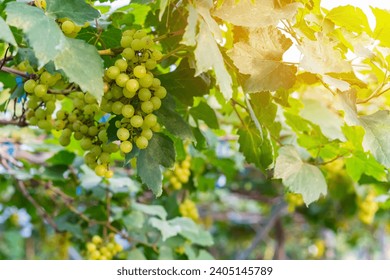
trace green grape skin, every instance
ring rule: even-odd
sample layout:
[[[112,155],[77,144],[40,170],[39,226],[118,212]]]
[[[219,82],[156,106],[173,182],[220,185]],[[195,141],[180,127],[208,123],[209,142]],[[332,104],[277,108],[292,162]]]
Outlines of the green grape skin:
[[[167,94],[167,92],[165,88],[161,86],[159,87],[158,87],[154,93],[154,95],[161,99],[165,98]]]
[[[70,137],[66,136],[65,136],[62,134],[59,138],[59,142],[61,146],[68,146],[70,143]]]
[[[96,157],[93,153],[89,152],[84,155],[84,160],[87,165],[92,164],[96,161]]]
[[[148,36],[144,36],[141,40],[143,43],[145,47],[146,48],[151,49],[149,48],[153,47],[154,43],[152,38]]]
[[[104,152],[100,154],[99,161],[102,163],[109,163],[110,161],[110,154],[106,152]]]
[[[35,112],[35,117],[39,120],[44,119],[46,116],[46,114],[43,108],[38,108]]]
[[[112,85],[111,90],[111,91],[113,98],[118,99],[122,97],[123,95],[123,89],[120,87],[116,85]]]
[[[74,98],[73,101],[73,106],[76,108],[80,109],[84,107],[84,101],[78,98]]]
[[[136,51],[138,51],[142,50],[146,46],[144,41],[143,41],[139,39],[133,39],[133,41],[131,43],[131,48]]]
[[[100,164],[95,167],[95,171],[96,175],[101,176],[99,177],[103,177],[105,174],[107,170],[107,169],[104,165]]]
[[[122,48],[126,48],[130,47],[133,40],[132,36],[122,36],[120,43],[120,44]]]
[[[158,78],[154,78],[153,80],[152,87],[156,89],[160,87],[161,86],[161,82]]]
[[[93,145],[91,139],[86,137],[85,136],[82,140],[81,138],[80,145],[83,150],[88,150],[93,147],[91,146]]]
[[[91,149],[90,148],[90,153],[94,155],[95,157],[99,156],[102,152],[102,150],[100,146],[98,145],[93,145]]]
[[[117,145],[114,143],[110,143],[102,145],[102,149],[104,152],[113,153],[117,152],[119,149],[118,145]]]
[[[33,125],[37,125],[38,121],[39,120],[35,117],[32,117],[28,119],[29,123],[29,124]]]
[[[51,126],[51,122],[45,119],[41,119],[43,120],[38,120],[37,126],[41,129],[46,130],[50,130]]]
[[[84,96],[84,101],[85,103],[90,104],[96,103],[96,99],[91,93],[87,92]]]
[[[124,88],[126,84],[129,79],[129,76],[127,74],[123,73],[122,73],[120,74],[119,74],[115,80],[116,84],[121,87]]]
[[[104,175],[105,178],[108,179],[112,178],[114,174],[115,173],[111,170],[107,170]]]
[[[134,115],[130,120],[130,123],[133,127],[138,128],[142,126],[144,121],[142,117],[138,115]]]
[[[147,138],[143,136],[139,136],[136,140],[136,145],[139,149],[143,149],[147,148],[148,144],[148,142]]]
[[[141,87],[148,88],[152,86],[153,82],[153,76],[150,74],[146,74],[146,75],[139,79],[139,83]]]
[[[63,130],[61,135],[65,137],[70,137],[72,133],[72,131],[68,128],[67,128]]]
[[[152,102],[150,101],[144,101],[146,102],[142,102],[141,106],[141,110],[145,113],[148,114],[153,112],[154,108],[154,106]]]
[[[145,65],[146,69],[151,70],[155,69],[157,65],[156,61],[152,59],[148,59],[145,63]]]
[[[159,123],[155,123],[157,124],[152,127],[151,128],[152,131],[155,132],[160,132],[161,131],[161,127]]]
[[[40,79],[40,83],[45,85],[49,85],[51,78],[52,80],[52,76],[49,72],[45,71],[41,74]]]
[[[125,140],[129,139],[130,135],[129,130],[128,130],[125,128],[119,128],[117,132],[117,136],[119,140],[123,141],[127,141]]]
[[[124,96],[129,99],[133,98],[136,94],[135,90],[134,92],[130,91],[125,88],[123,88],[123,92],[122,90]]]
[[[132,151],[133,147],[132,143],[129,141],[123,141],[120,145],[120,149],[123,153],[127,154],[125,153],[130,153]]]
[[[150,127],[152,127],[156,125],[157,123],[157,117],[153,114],[147,114],[149,115],[145,116],[144,121],[145,126]]]
[[[133,34],[133,38],[136,39],[140,39],[146,36],[148,34],[143,30],[140,29],[134,32],[136,33]]]
[[[150,140],[153,136],[153,131],[150,129],[143,129],[141,133],[141,136],[143,136],[148,140]]]
[[[99,132],[98,127],[94,126],[90,126],[92,127],[89,127],[88,131],[88,135],[94,137],[92,136],[96,136],[98,133]]]
[[[153,96],[150,100],[150,101],[153,105],[153,109],[154,111],[159,109],[160,108],[162,104],[161,99],[156,96]]]
[[[122,107],[122,112],[121,110],[122,115],[126,118],[131,118],[134,114],[135,111],[133,106],[129,104],[127,104]]]
[[[26,92],[31,94],[34,93],[34,90],[37,84],[35,80],[29,79],[31,80],[27,80],[24,84],[24,89]]]
[[[107,142],[108,140],[108,138],[106,130],[100,130],[98,134],[98,139],[103,142]]]
[[[118,67],[121,72],[125,72],[128,66],[128,65],[126,61],[122,59],[119,59],[115,61],[115,66]]]
[[[54,111],[55,111],[56,107],[55,101],[51,100],[52,101],[48,101],[46,104],[46,110],[47,114],[51,115]]]
[[[131,48],[126,48],[122,51],[122,55],[125,59],[130,60],[131,60],[135,57],[135,53],[133,49]]]
[[[134,36],[135,30],[125,30],[124,32],[123,30],[122,36],[131,36],[132,38],[133,34]]]
[[[74,137],[77,141],[81,140],[84,136],[81,132],[77,131],[79,132],[74,132]]]
[[[81,126],[81,122],[79,121],[77,121],[73,123],[72,128],[74,132],[79,132]]]
[[[54,124],[54,128],[59,131],[60,130],[64,129],[66,124],[63,120],[59,120],[57,119]]]
[[[141,88],[138,92],[138,98],[142,101],[146,101],[151,100],[149,99],[153,96],[152,95],[149,89],[145,88]]]
[[[161,59],[163,57],[161,52],[158,50],[154,50],[152,54],[152,58],[157,61]]]
[[[120,69],[116,66],[112,66],[108,68],[105,73],[107,77],[113,80],[115,80],[118,76],[120,73]]]
[[[111,109],[114,114],[119,115],[122,113],[123,103],[119,101],[117,101],[113,103]]]
[[[43,97],[47,92],[47,87],[46,85],[38,84],[34,89],[34,94],[38,97]]]
[[[64,33],[68,35],[72,33],[73,33],[73,32],[75,28],[75,24],[71,21],[67,20],[62,23],[61,28]]]
[[[145,76],[146,74],[146,70],[145,66],[141,65],[136,65],[138,66],[134,67],[133,72],[134,76],[138,78],[141,78]]]
[[[135,79],[129,79],[126,83],[126,89],[130,92],[135,92],[139,89],[140,85],[138,81]]]
[[[82,125],[80,128],[80,132],[85,135],[86,134],[88,133],[89,127],[86,125]]]

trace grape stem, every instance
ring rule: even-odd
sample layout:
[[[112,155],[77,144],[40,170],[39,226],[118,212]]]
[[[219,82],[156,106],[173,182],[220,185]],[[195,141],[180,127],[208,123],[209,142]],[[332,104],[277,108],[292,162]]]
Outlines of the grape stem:
[[[160,36],[153,39],[153,41],[160,41],[164,39],[172,37],[179,36],[183,34],[184,34],[184,29],[180,30],[169,32],[165,34]]]
[[[112,48],[114,49],[110,49],[98,50],[99,55],[103,55],[114,56],[122,52],[123,50],[123,48]]]
[[[28,126],[28,123],[24,122],[26,121],[16,120],[0,120],[0,125],[13,125],[17,126],[22,127]]]

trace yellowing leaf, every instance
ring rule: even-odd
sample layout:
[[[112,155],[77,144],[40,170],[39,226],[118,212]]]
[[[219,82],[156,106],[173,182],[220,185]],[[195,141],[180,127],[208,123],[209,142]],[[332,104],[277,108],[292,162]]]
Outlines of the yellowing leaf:
[[[306,38],[304,38],[302,43],[300,49],[303,55],[300,66],[309,72],[313,73],[322,74],[330,73],[331,72],[335,73],[352,72],[352,67],[348,62],[342,58],[340,51],[336,50],[334,47],[335,44],[329,40],[329,38],[322,33],[316,33],[317,41],[312,41]]]
[[[363,11],[360,8],[349,5],[345,6],[340,6],[333,9],[328,13],[326,17],[335,23],[335,24],[346,28],[347,30],[360,33],[361,31],[371,32],[367,18]]]
[[[302,4],[298,3],[287,4],[280,8],[274,4],[274,0],[259,0],[255,1],[249,0],[242,0],[238,1],[234,0],[226,0],[219,9],[215,10],[214,15],[226,21],[234,24],[234,25],[250,27],[265,27],[270,25],[274,25],[276,26],[281,19],[291,19],[296,14],[298,7]]]
[[[197,46],[194,52],[196,60],[196,76],[211,69],[215,72],[217,83],[226,100],[230,99],[232,95],[232,80],[227,70],[226,70],[223,58],[218,46],[212,34],[204,20],[200,19],[199,32],[197,36]]]
[[[256,30],[252,30],[249,35],[249,39],[248,43],[240,42],[236,43],[233,48],[228,54],[241,73],[250,75],[245,84],[245,91],[249,93],[263,91],[274,91],[283,88],[289,88],[294,84],[295,80],[296,67],[284,64],[282,60],[283,53],[292,45],[291,40],[284,36],[280,31],[271,26],[266,28],[260,28]]]
[[[195,7],[192,5],[188,5],[187,8],[188,12],[188,16],[187,21],[188,23],[185,29],[181,43],[188,46],[195,46],[196,44],[196,30],[198,19],[198,14]]]
[[[371,9],[376,19],[376,26],[374,31],[373,36],[374,39],[378,39],[380,41],[381,45],[389,47],[390,45],[390,11],[371,7]]]

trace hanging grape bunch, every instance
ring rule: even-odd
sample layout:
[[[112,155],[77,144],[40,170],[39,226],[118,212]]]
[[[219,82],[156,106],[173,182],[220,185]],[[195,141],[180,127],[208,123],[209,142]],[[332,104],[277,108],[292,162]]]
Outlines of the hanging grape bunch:
[[[173,170],[169,170],[165,173],[165,177],[169,179],[169,182],[171,186],[172,186],[174,190],[179,190],[181,189],[183,184],[186,184],[189,180],[190,175],[191,173],[190,169],[191,163],[191,156],[187,155],[185,159],[181,162],[179,162],[175,163]]]

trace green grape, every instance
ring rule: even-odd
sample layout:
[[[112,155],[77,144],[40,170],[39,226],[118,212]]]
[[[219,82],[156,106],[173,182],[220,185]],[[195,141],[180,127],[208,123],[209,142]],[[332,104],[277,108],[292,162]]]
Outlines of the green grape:
[[[146,47],[145,42],[139,39],[133,39],[133,41],[131,43],[131,48],[136,51],[140,51],[142,49]]]
[[[123,141],[127,141],[125,140],[129,139],[130,135],[129,130],[128,130],[125,128],[119,128],[117,132],[117,136],[119,140]]]
[[[131,99],[132,98],[136,95],[136,94],[135,90],[134,92],[130,91],[125,88],[123,88],[123,92],[122,90],[124,96],[127,98]]]
[[[141,127],[144,121],[142,117],[138,115],[134,115],[130,120],[130,124],[134,127],[136,128]]]
[[[46,71],[42,73],[40,77],[40,83],[45,85],[49,85],[51,78],[52,80],[52,75],[48,72]]]
[[[152,58],[156,60],[157,61],[161,59],[162,57],[162,53],[158,50],[154,50],[152,54]]]
[[[143,136],[139,136],[136,141],[136,145],[139,149],[143,149],[147,148],[148,144],[148,142],[147,138]]]
[[[38,102],[35,100],[29,99],[29,101],[27,103],[27,107],[30,109],[34,109],[38,107]],[[32,95],[31,97],[33,97]]]
[[[153,112],[154,106],[152,102],[150,101],[144,101],[146,102],[142,102],[141,106],[141,110],[145,113],[148,114]]]
[[[119,74],[115,80],[117,85],[121,87],[125,87],[126,84],[129,79],[129,76],[126,74],[123,73]]]
[[[112,104],[112,108],[111,108],[113,113],[117,115],[120,115],[122,113],[123,103],[119,101],[117,101]]]
[[[46,116],[46,114],[43,108],[38,108],[35,112],[35,117],[40,120],[40,119],[44,119]]]
[[[77,121],[73,123],[72,127],[74,132],[79,132],[81,126],[81,122],[79,121]]]
[[[68,121],[71,123],[75,122],[78,118],[78,116],[74,113],[70,114],[68,117]]]
[[[64,129],[62,132],[62,136],[66,137],[70,137],[72,133],[72,131],[68,128]]]
[[[134,39],[140,39],[146,36],[147,34],[145,31],[140,29],[140,30],[135,31],[135,32],[133,36]]]
[[[141,87],[148,88],[152,86],[153,82],[153,76],[150,74],[146,74],[146,75],[139,79],[139,83]]]
[[[165,98],[167,94],[167,92],[165,88],[161,86],[159,87],[158,87],[154,93],[154,95],[161,99]]]
[[[83,111],[84,115],[92,115],[94,112],[93,105],[92,107],[89,103],[89,105],[84,106]]]
[[[120,150],[124,153],[130,153],[132,151],[133,147],[132,143],[129,141],[123,141],[120,145]]]
[[[143,129],[141,133],[141,136],[143,136],[148,140],[150,140],[151,139],[153,135],[153,131],[150,129]]]
[[[88,150],[93,147],[91,146],[93,145],[91,139],[86,137],[85,136],[82,140],[81,138],[80,145],[83,150]]]
[[[62,23],[61,28],[64,33],[68,35],[74,32],[75,26],[75,24],[71,21],[67,20]]]
[[[86,125],[82,125],[80,128],[80,132],[85,135],[86,134],[88,133],[89,127]]]
[[[59,141],[60,145],[64,146],[68,146],[70,143],[70,137],[68,136],[64,136],[64,134],[63,134],[59,137]]]
[[[127,62],[126,61],[122,59],[119,59],[115,61],[115,66],[119,68],[121,72],[125,72],[128,66]]]
[[[151,96],[152,96],[150,90],[146,88],[141,88],[138,92],[138,98],[142,101],[146,101],[150,100]]]
[[[100,155],[99,159],[101,163],[109,163],[110,161],[110,154],[105,152],[104,152]]]
[[[33,125],[37,125],[38,121],[39,120],[35,117],[32,117],[28,119],[29,123],[29,124]]]
[[[57,119],[54,124],[54,128],[57,130],[61,130],[65,128],[66,123],[62,120],[59,120]]]
[[[39,84],[35,86],[34,90],[34,94],[38,97],[43,97],[47,92],[47,86],[45,85]]]
[[[107,170],[106,166],[105,166],[101,164],[100,164],[95,167],[95,171],[96,175],[103,177],[107,171]]]
[[[48,101],[46,104],[46,109],[47,113],[51,115],[54,111],[55,111],[56,107],[55,101],[51,100],[52,101]]]
[[[152,38],[148,36],[144,36],[141,40],[143,43],[145,47],[146,48],[150,49],[154,44],[153,40]]]
[[[105,178],[108,179],[112,178],[114,174],[115,173],[111,170],[107,170],[104,175]]]
[[[161,103],[162,105],[161,99],[156,96],[153,96],[150,100],[150,101],[153,105],[153,110],[157,110],[161,107]]]
[[[126,89],[130,92],[136,92],[139,88],[140,87],[139,82],[135,79],[129,79],[126,83]]]
[[[24,90],[28,93],[34,93],[34,90],[37,84],[35,80],[29,79],[31,80],[27,80],[24,84]]]
[[[106,130],[100,130],[98,134],[98,139],[103,142],[107,142],[108,140],[108,138]]]
[[[154,78],[153,80],[152,87],[157,89],[158,88],[161,86],[161,82],[158,78]]]
[[[152,127],[151,128],[152,131],[155,132],[160,132],[161,131],[161,127],[159,123],[155,123],[157,124]]]
[[[91,93],[87,92],[84,96],[84,101],[88,104],[92,104],[97,102],[96,99]]]
[[[51,126],[51,125],[50,121],[46,120],[39,120],[37,124],[37,126],[41,129],[46,130],[50,130]]]
[[[98,145],[93,145],[91,149],[90,148],[90,153],[94,155],[95,157],[99,156],[102,152],[102,150],[100,146]]]
[[[78,98],[74,98],[76,99],[73,99],[73,105],[74,107],[79,109],[83,108],[85,104],[84,105],[84,101]]]
[[[151,70],[155,69],[157,65],[156,61],[153,59],[148,59],[145,64],[146,69]]]
[[[116,66],[112,66],[108,68],[105,72],[106,76],[111,79],[113,80],[117,78],[120,73],[120,69]]]
[[[92,136],[92,137],[97,135],[99,131],[99,130],[96,126],[93,126],[89,127],[88,131],[88,135]]]
[[[122,36],[131,36],[132,38],[133,34],[134,36],[135,30],[125,30],[122,34]]]
[[[112,85],[111,92],[113,96],[113,98],[118,99],[120,99],[123,95],[123,89],[120,87],[116,85]]]
[[[145,66],[141,65],[137,65],[133,70],[133,73],[135,77],[140,78],[144,77],[146,74],[146,70]]]
[[[135,111],[133,106],[129,104],[127,104],[122,107],[122,112],[121,110],[122,115],[126,118],[131,118],[134,114]]]
[[[157,124],[157,117],[153,114],[147,114],[149,115],[145,116],[144,122],[145,126],[149,127],[151,128]]]
[[[131,48],[126,48],[122,51],[122,55],[125,59],[130,60],[131,60],[135,57],[135,53],[133,49]]]
[[[120,44],[122,48],[126,48],[130,47],[133,40],[132,36],[122,36],[120,43]]]
[[[119,147],[114,143],[109,143],[104,145],[103,144],[102,148],[104,152],[113,153],[117,152],[119,149]]]
[[[87,165],[92,164],[96,161],[96,156],[91,152],[89,152],[84,155],[84,160]]]

